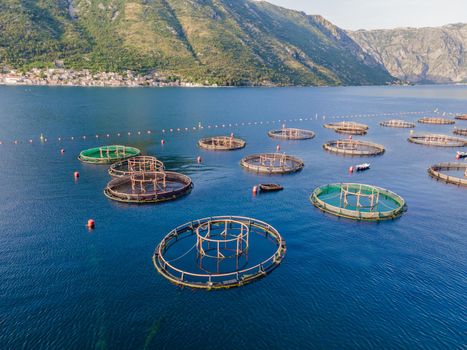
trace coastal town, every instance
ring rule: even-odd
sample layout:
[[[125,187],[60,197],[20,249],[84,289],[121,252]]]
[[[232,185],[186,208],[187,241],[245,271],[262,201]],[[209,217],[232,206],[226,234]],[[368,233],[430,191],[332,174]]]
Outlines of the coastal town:
[[[185,87],[192,87],[203,86],[199,84],[183,82],[177,79],[168,78],[155,72],[144,75],[139,75],[132,71],[127,71],[123,73],[109,72],[102,72],[94,73],[89,70],[76,70],[61,68],[56,68],[44,69],[34,68],[26,72],[4,68],[0,70],[0,85],[27,85],[50,86],[72,86],[95,87],[176,87],[182,86]]]

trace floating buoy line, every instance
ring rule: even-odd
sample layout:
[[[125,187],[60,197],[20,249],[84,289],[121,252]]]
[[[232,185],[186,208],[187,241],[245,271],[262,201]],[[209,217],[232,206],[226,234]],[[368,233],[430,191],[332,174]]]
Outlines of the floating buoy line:
[[[66,142],[75,141],[99,140],[101,139],[108,140],[118,138],[140,136],[157,134],[161,136],[160,144],[164,145],[166,141],[165,139],[168,135],[189,132],[196,132],[202,130],[223,129],[237,127],[247,127],[267,125],[273,125],[282,124],[288,122],[296,122],[317,121],[342,119],[363,118],[409,115],[418,115],[432,113],[434,111],[414,111],[412,112],[402,112],[380,113],[363,114],[341,115],[335,115],[329,116],[316,114],[315,116],[307,117],[301,117],[286,119],[269,120],[265,121],[255,121],[233,122],[228,123],[203,125],[200,121],[196,126],[188,127],[167,128],[151,130],[136,130],[113,132],[96,133],[76,136],[64,136],[48,137],[41,132],[38,140],[31,138],[24,140],[19,139],[7,140],[0,140],[0,145],[4,145],[11,144],[15,145],[26,144],[47,144],[55,142],[62,144]],[[438,111],[437,114],[457,116],[460,113],[452,113],[444,112],[442,113]]]

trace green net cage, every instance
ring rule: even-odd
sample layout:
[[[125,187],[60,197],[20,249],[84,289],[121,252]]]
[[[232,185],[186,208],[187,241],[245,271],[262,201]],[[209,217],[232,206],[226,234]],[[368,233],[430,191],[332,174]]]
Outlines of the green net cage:
[[[383,188],[370,185],[354,183],[336,183],[334,184],[329,184],[316,188],[310,197],[312,204],[323,211],[337,216],[356,220],[373,221],[377,221],[391,219],[398,217],[406,210],[406,204],[403,198],[395,193]]]
[[[78,158],[81,161],[86,163],[101,164],[108,164],[120,161],[129,158],[137,156],[140,154],[140,150],[136,148],[127,146],[117,145],[111,145],[105,146],[97,147],[85,150],[81,152]]]

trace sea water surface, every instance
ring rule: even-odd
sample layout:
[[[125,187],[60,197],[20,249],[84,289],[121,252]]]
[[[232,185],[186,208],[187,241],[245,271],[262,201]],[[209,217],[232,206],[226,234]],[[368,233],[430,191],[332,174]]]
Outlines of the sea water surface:
[[[398,87],[186,89],[129,89],[27,87],[0,87],[0,349],[288,349],[399,348],[459,349],[467,347],[467,189],[434,181],[426,173],[432,163],[454,161],[456,149],[424,147],[406,142],[410,130],[379,127],[379,121],[396,118],[410,120],[447,113],[467,113],[467,87],[457,86]],[[244,215],[268,222],[280,231],[287,243],[287,256],[279,268],[258,282],[233,290],[210,292],[178,288],[157,274],[151,260],[155,246],[170,230],[190,220],[214,215]],[[76,159],[81,150],[105,144],[125,144],[140,148],[144,154],[158,156],[168,168],[189,175],[196,184],[191,194],[179,200],[158,205],[137,206],[110,202],[101,192],[109,180],[106,166],[86,165]],[[319,185],[344,181],[361,182],[383,187],[402,195],[409,209],[400,219],[378,223],[363,223],[325,215],[310,204],[309,195]],[[384,144],[387,153],[375,158],[349,158],[327,153],[322,148],[323,142],[343,137],[321,126],[326,121],[355,120],[369,125],[369,134],[358,138]],[[279,143],[281,150],[304,160],[306,168],[294,175],[267,177],[242,171],[239,162],[244,155],[274,151]],[[232,133],[248,141],[245,149],[234,152],[207,152],[196,148],[198,138]],[[317,137],[306,141],[277,141],[267,137],[267,131],[284,123],[288,126],[314,130]],[[286,189],[280,193],[252,196],[251,187],[262,182],[280,182]],[[453,126],[417,125],[415,131],[452,134]],[[371,161],[371,171],[349,175],[348,166]],[[84,227],[90,217],[97,222],[92,232]],[[82,176],[76,182],[72,176],[75,170]],[[457,121],[458,127],[467,127],[467,122]],[[41,132],[47,142],[39,141]],[[335,118],[352,115],[361,117]]]

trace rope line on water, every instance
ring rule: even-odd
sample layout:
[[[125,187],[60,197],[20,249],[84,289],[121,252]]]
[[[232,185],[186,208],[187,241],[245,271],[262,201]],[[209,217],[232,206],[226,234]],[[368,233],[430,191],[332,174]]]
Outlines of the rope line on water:
[[[363,114],[337,115],[326,116],[316,113],[314,117],[301,117],[284,119],[261,121],[227,122],[220,124],[211,124],[204,126],[199,122],[197,126],[189,127],[170,128],[154,130],[144,130],[120,132],[96,133],[78,136],[67,136],[47,137],[41,134],[38,142],[31,138],[25,141],[18,139],[8,141],[0,140],[0,145],[11,144],[17,145],[22,144],[33,144],[38,143],[43,144],[48,143],[52,140],[61,143],[68,141],[76,141],[80,140],[85,141],[91,139],[104,139],[119,138],[125,136],[130,137],[134,135],[142,136],[155,134],[166,135],[183,132],[198,131],[206,129],[213,129],[238,127],[267,125],[279,123],[285,124],[289,122],[323,121],[331,119],[371,118],[375,117],[403,115],[417,115],[429,113],[434,113],[444,115],[457,115],[460,113],[442,112],[437,110],[431,111],[392,112]]]
[[[177,261],[184,257],[188,254],[196,247],[197,243],[195,243],[189,250],[182,255],[176,258],[169,260],[168,261],[168,262],[172,262]]]

